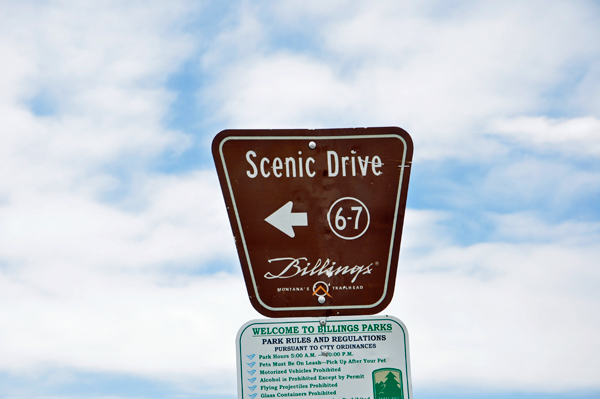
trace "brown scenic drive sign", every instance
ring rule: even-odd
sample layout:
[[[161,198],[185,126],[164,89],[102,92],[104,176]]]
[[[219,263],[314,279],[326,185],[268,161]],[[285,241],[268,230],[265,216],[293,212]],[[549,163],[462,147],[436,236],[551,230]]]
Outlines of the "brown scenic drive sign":
[[[251,303],[261,314],[271,317],[289,317],[373,314],[383,310],[389,303],[393,295],[413,150],[412,140],[407,132],[397,127],[376,128],[295,130],[224,130],[215,137],[212,149]]]

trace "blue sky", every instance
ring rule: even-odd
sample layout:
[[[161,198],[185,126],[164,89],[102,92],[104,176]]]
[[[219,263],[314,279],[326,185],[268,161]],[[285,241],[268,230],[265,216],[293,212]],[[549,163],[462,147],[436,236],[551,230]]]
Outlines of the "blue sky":
[[[409,2],[373,1],[69,1],[0,1],[0,398],[112,398],[235,398],[235,334],[242,323],[261,316],[250,307],[210,152],[213,135],[226,128],[293,128],[399,126],[411,133],[415,149],[395,297],[385,312],[404,320],[409,332],[415,399],[587,399],[600,397],[600,129],[600,7],[596,1],[427,1]]]

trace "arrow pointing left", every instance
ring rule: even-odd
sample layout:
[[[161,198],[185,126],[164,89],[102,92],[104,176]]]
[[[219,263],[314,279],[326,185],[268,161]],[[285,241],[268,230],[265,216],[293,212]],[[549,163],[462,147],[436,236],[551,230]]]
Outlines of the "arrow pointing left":
[[[292,213],[293,202],[289,201],[276,211],[264,220],[293,239],[295,237],[294,226],[308,226],[307,213],[303,212],[296,213]]]

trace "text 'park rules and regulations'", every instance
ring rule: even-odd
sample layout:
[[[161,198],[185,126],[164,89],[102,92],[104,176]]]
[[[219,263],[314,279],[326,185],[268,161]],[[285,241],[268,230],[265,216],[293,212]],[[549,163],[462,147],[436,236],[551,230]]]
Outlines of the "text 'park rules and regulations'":
[[[318,398],[369,399],[408,399],[412,397],[408,348],[408,338],[405,327],[400,320],[389,316],[366,316],[362,317],[333,317],[325,319],[309,318],[295,318],[272,320],[254,320],[247,323],[239,330],[236,341],[237,347],[238,396],[243,399],[313,397]]]

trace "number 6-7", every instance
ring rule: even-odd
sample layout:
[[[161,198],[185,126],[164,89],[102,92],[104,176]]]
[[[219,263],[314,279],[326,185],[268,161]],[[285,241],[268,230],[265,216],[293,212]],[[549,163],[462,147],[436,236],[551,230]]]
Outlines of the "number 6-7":
[[[344,230],[346,227],[346,220],[342,215],[341,217],[341,213],[343,209],[341,206],[336,213],[335,220],[335,225],[338,230]],[[358,230],[358,225],[361,213],[363,208],[360,206],[352,206],[351,210],[356,212],[354,227],[355,230]]]

